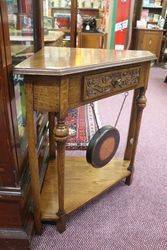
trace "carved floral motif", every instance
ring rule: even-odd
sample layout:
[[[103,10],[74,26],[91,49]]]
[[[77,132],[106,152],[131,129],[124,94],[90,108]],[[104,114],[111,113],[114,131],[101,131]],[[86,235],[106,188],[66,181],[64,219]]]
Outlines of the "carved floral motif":
[[[100,74],[88,76],[85,77],[84,82],[84,99],[88,99],[106,94],[116,90],[127,88],[133,86],[133,87],[139,83],[140,71],[140,67],[136,68],[135,68],[119,70],[107,73]]]

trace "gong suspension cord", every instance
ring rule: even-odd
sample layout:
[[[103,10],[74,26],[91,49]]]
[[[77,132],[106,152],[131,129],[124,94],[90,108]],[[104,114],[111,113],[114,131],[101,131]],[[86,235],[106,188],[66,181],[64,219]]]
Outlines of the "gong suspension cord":
[[[91,101],[90,105],[92,109],[95,121],[96,125],[98,129],[98,132],[100,130],[97,118],[95,110],[94,103],[92,102]]]
[[[117,125],[122,112],[124,105],[128,95],[130,94],[127,92],[124,93],[124,98],[122,104],[120,108],[120,110],[117,117],[115,124],[114,128],[115,127],[117,126]]]
[[[118,126],[117,125],[122,112],[124,105],[128,95],[130,94],[127,92],[124,93],[124,98],[118,114],[114,127]],[[90,105],[92,109],[95,120],[96,125],[98,129],[98,132],[100,130],[96,114],[94,104],[95,103],[91,102]]]

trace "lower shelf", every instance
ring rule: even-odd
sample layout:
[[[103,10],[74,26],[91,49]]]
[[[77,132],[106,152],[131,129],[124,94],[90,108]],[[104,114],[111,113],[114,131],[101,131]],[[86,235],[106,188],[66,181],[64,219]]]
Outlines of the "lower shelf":
[[[126,177],[130,175],[130,173],[127,169],[129,165],[130,161],[118,160],[113,160],[105,167],[100,169],[96,169],[90,166],[86,161],[85,157],[66,157],[65,176],[65,210],[66,214],[68,214],[84,205],[85,204],[102,193],[106,190],[120,181]],[[56,161],[51,161],[49,164],[44,183],[43,188],[41,196],[42,221],[54,221],[59,218],[56,214],[58,210],[58,197],[57,180],[57,176]]]

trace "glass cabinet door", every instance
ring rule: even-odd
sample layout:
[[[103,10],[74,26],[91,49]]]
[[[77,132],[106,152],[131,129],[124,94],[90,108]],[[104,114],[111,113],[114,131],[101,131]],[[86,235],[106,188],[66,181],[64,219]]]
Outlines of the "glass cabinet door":
[[[15,65],[26,59],[34,53],[33,25],[33,9],[32,0],[6,0],[7,4],[8,12],[8,22],[11,48],[12,64]],[[25,154],[27,149],[27,140],[25,127],[26,123],[25,97],[24,81],[23,76],[17,74],[13,74],[13,80],[15,96],[16,108],[16,112],[18,127],[18,135],[20,155],[21,162],[25,158]]]
[[[38,25],[38,30],[42,29],[39,18],[34,15],[33,10],[38,8],[39,3],[35,0],[6,0],[7,8],[9,35],[11,49],[12,65],[14,66],[19,63],[31,56],[37,48],[33,45],[40,45],[42,37],[39,37],[37,34],[33,35],[38,31],[33,27]],[[25,96],[25,92],[24,79],[22,75],[17,74],[13,74],[13,78],[11,84],[15,85],[14,86],[14,91],[15,105],[12,105],[13,110],[14,124],[18,123],[15,127],[15,133],[18,156],[19,165],[21,172],[22,170],[23,163],[27,162],[26,158],[27,154],[27,146],[26,123],[26,113]],[[38,112],[34,112],[34,114],[36,121],[37,149],[38,147],[39,165],[43,162],[46,150],[47,144],[47,138],[48,118],[47,114],[42,114]],[[47,42],[54,39],[46,36]],[[37,36],[38,41],[34,41],[34,36]]]
[[[34,49],[33,44],[33,15],[32,0],[7,0],[8,12],[8,17],[9,29],[11,46],[12,60],[14,65],[22,61],[33,53]]]

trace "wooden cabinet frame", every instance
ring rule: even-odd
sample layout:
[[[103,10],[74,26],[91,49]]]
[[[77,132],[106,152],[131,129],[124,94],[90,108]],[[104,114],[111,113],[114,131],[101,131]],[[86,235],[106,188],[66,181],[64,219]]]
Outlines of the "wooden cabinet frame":
[[[0,249],[9,249],[14,246],[16,250],[23,249],[30,249],[30,237],[31,237],[34,225],[33,219],[31,213],[31,205],[28,171],[26,163],[21,170],[19,155],[18,140],[18,127],[16,117],[16,108],[14,90],[12,80],[12,59],[10,45],[10,41],[8,25],[8,21],[7,4],[5,0],[1,0],[0,3],[0,77],[0,142],[1,146],[0,161]],[[42,8],[43,0],[33,0],[33,9],[38,13],[34,15],[34,38],[35,42],[34,47],[36,51],[43,46],[42,17]]]
[[[30,238],[34,227],[34,223],[30,209],[32,208],[30,198],[29,176],[26,164],[27,160],[25,158],[25,165],[21,170],[21,162],[18,144],[19,139],[17,122],[16,117],[16,111],[15,96],[12,82],[12,60],[8,24],[8,17],[6,0],[1,0],[0,4],[0,80],[0,141],[2,150],[0,156],[0,249],[7,249],[14,246],[18,250],[29,249]],[[43,23],[43,0],[32,0],[33,4],[34,36],[34,51],[38,51],[44,44]],[[73,0],[71,8],[71,46],[76,47],[76,42],[77,0]],[[41,177],[43,177],[46,169],[42,168],[41,173]]]

